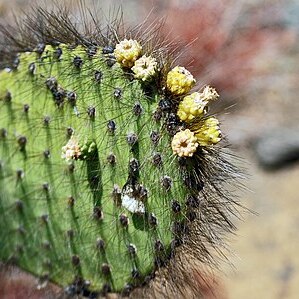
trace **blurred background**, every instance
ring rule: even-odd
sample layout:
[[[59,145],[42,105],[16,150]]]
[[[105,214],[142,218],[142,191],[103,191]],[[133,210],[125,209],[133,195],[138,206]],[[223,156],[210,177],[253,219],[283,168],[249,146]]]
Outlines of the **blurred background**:
[[[197,77],[198,87],[207,84],[213,85],[223,97],[216,108],[220,111],[220,117],[223,122],[222,131],[226,134],[238,156],[242,158],[247,169],[246,189],[239,194],[242,203],[257,214],[244,213],[244,219],[238,223],[239,230],[235,236],[231,237],[231,247],[234,253],[230,258],[234,266],[223,265],[222,278],[225,284],[229,299],[245,298],[284,299],[299,298],[299,196],[297,188],[299,181],[299,5],[298,0],[208,0],[167,0],[129,0],[125,1],[109,0],[99,4],[108,15],[109,9],[123,5],[125,23],[129,25],[137,24],[147,19],[149,23],[156,19],[164,18],[165,24],[160,33],[163,37],[176,40],[181,54],[178,63],[184,65]],[[28,9],[29,0],[0,0],[0,19],[9,17],[12,8],[15,14],[22,14],[22,9]],[[97,1],[85,0],[86,4],[99,5]],[[75,1],[65,1],[67,5],[73,6]],[[34,1],[45,5],[45,1]]]

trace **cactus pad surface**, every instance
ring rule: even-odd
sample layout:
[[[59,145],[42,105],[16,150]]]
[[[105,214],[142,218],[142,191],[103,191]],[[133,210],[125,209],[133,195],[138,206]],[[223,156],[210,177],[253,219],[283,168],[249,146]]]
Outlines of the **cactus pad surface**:
[[[8,67],[0,71],[0,261],[14,263],[44,280],[50,280],[67,287],[69,293],[78,285],[104,294],[111,291],[125,292],[148,281],[159,267],[167,265],[167,261],[174,256],[176,247],[185,243],[185,239],[195,235],[199,245],[193,252],[202,254],[202,261],[210,260],[209,246],[216,247],[221,243],[222,232],[234,230],[229,214],[234,214],[235,201],[231,200],[222,186],[235,170],[216,145],[221,139],[218,119],[207,114],[208,97],[213,99],[219,97],[214,89],[209,88],[182,102],[195,84],[195,80],[189,71],[182,67],[170,68],[170,62],[157,50],[131,39],[118,42],[97,43],[85,40],[76,30],[80,41],[66,43],[63,31],[59,41],[53,39],[54,35],[32,47],[19,49]],[[50,28],[53,15],[41,12]],[[68,34],[74,33],[73,29],[68,28]]]

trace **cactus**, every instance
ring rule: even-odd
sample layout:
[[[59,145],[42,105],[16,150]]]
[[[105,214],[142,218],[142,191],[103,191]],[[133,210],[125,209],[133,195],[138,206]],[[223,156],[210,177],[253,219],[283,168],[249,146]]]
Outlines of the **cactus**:
[[[7,67],[0,72],[0,218],[0,260],[14,263],[44,280],[50,280],[62,286],[71,294],[89,290],[103,294],[111,291],[126,294],[134,288],[143,285],[162,267],[166,267],[175,256],[178,247],[190,249],[204,262],[211,261],[210,247],[220,248],[222,233],[235,229],[231,219],[237,204],[227,192],[224,183],[239,176],[235,167],[227,161],[225,147],[218,143],[221,139],[218,119],[208,113],[208,101],[218,99],[218,93],[208,86],[198,93],[189,95],[196,82],[191,73],[181,66],[174,67],[171,55],[166,48],[155,46],[147,35],[133,30],[123,36],[108,25],[107,33],[96,31],[96,37],[80,32],[65,16],[39,9],[24,22],[33,34],[30,38],[24,39],[25,31],[20,30],[15,36],[9,28],[2,27],[3,40],[1,65]]]

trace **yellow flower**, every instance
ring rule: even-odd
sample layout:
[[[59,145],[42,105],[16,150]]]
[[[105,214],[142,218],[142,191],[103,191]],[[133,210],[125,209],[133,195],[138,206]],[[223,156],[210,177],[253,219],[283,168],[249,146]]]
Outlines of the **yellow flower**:
[[[156,59],[150,56],[143,55],[142,57],[136,60],[134,65],[132,68],[133,73],[134,71],[135,77],[135,78],[140,79],[143,81],[146,81],[156,73],[156,69],[157,65]]]
[[[203,115],[206,111],[206,107],[209,102],[213,100],[216,100],[219,96],[216,90],[210,86],[206,86],[203,91],[202,93],[196,92],[192,93],[191,95],[185,96],[179,105],[177,114],[182,121],[186,121],[186,122],[190,121],[196,117]]]
[[[176,95],[181,95],[185,94],[189,92],[196,82],[196,81],[191,73],[183,67],[179,66],[177,66],[171,70],[167,75],[167,77],[166,84],[169,91]]]
[[[210,117],[206,119],[201,127],[195,131],[195,135],[199,144],[202,146],[206,146],[218,143],[221,139],[221,132],[219,126],[219,121],[214,117]]]
[[[126,67],[131,68],[134,64],[135,61],[140,57],[142,50],[142,46],[135,40],[130,39],[130,40],[125,39],[116,45],[114,52],[115,57],[118,62],[124,67]]]
[[[175,134],[172,140],[171,145],[174,154],[176,154],[181,157],[192,157],[195,152],[196,152],[198,145],[197,139],[194,134],[193,132],[188,129],[186,129]]]

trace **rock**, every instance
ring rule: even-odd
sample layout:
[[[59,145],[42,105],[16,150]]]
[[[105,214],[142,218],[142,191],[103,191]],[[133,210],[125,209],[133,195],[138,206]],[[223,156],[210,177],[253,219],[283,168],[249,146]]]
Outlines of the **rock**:
[[[258,160],[261,166],[265,168],[280,168],[285,166],[299,159],[299,129],[291,128],[274,128],[270,131],[262,136],[260,136],[254,145],[254,150]]]

